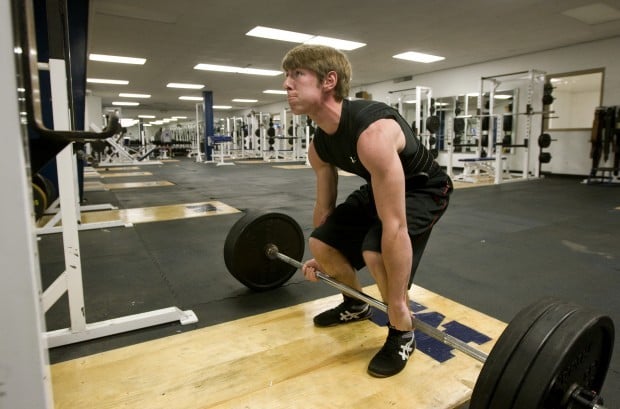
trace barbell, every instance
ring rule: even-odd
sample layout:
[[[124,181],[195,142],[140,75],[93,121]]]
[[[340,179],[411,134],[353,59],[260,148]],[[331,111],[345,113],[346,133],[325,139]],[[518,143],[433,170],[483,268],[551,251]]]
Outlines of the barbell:
[[[549,296],[527,306],[518,312],[499,337],[488,355],[453,336],[449,335],[413,316],[414,328],[483,363],[471,396],[469,409],[605,409],[600,394],[610,363],[614,344],[614,324],[611,318],[595,310]],[[250,210],[233,225],[228,234],[224,246],[224,260],[231,274],[250,289],[264,291],[282,286],[302,265],[301,261],[305,248],[304,232],[294,219],[283,213]],[[387,305],[371,296],[343,284],[322,272],[316,272],[319,280],[386,313]]]

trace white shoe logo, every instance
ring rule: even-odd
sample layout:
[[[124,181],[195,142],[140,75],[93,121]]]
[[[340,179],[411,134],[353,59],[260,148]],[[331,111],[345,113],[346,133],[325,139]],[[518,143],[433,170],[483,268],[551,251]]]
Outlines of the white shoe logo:
[[[414,341],[414,340],[413,336],[410,341],[407,343],[400,346],[401,350],[399,354],[404,361],[408,360],[412,351],[413,351],[412,345]]]
[[[359,312],[352,312],[354,313],[345,310],[343,313],[340,313],[340,320],[343,321],[347,321],[359,318],[366,311],[365,309]]]

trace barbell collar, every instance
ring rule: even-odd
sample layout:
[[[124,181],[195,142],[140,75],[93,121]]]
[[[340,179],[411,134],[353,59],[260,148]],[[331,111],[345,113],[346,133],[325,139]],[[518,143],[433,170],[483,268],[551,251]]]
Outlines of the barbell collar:
[[[488,357],[487,354],[477,349],[450,335],[445,333],[430,325],[418,319],[413,314],[412,319],[415,328],[437,340],[485,364]],[[335,280],[328,275],[317,270],[316,277],[350,296],[365,302],[387,314],[387,305],[371,296],[350,287]],[[286,263],[301,269],[304,264],[286,255],[279,252],[277,246],[271,243],[266,246],[265,251],[266,256],[271,259],[278,259]]]

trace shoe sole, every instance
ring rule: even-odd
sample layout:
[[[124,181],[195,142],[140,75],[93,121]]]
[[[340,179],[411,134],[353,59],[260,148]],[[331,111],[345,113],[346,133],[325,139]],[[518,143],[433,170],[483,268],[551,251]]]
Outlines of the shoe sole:
[[[324,328],[333,327],[335,326],[348,324],[358,322],[364,321],[369,319],[373,316],[370,314],[366,317],[347,321],[332,323],[334,324],[322,325],[318,324],[315,322],[313,322],[315,327]]]
[[[382,374],[378,373],[368,370],[367,373],[373,377],[378,378],[386,378],[397,374],[402,371],[400,371],[390,375],[388,374]]]
[[[396,372],[389,374],[380,373],[372,371],[369,367],[369,369],[367,369],[367,373],[372,376],[376,378],[385,378],[390,377],[396,375],[401,372],[405,369],[406,365],[403,368]]]

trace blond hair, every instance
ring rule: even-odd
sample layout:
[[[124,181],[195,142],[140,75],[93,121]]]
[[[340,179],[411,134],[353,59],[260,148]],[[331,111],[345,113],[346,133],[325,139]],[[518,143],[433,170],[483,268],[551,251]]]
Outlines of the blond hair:
[[[337,83],[335,89],[335,98],[339,101],[344,99],[349,96],[351,73],[351,64],[345,55],[341,52],[331,47],[319,45],[310,45],[302,44],[291,49],[284,57],[282,63],[282,68],[286,71],[292,70],[300,68],[311,70],[316,74],[321,83],[330,71],[336,72],[337,76]]]

